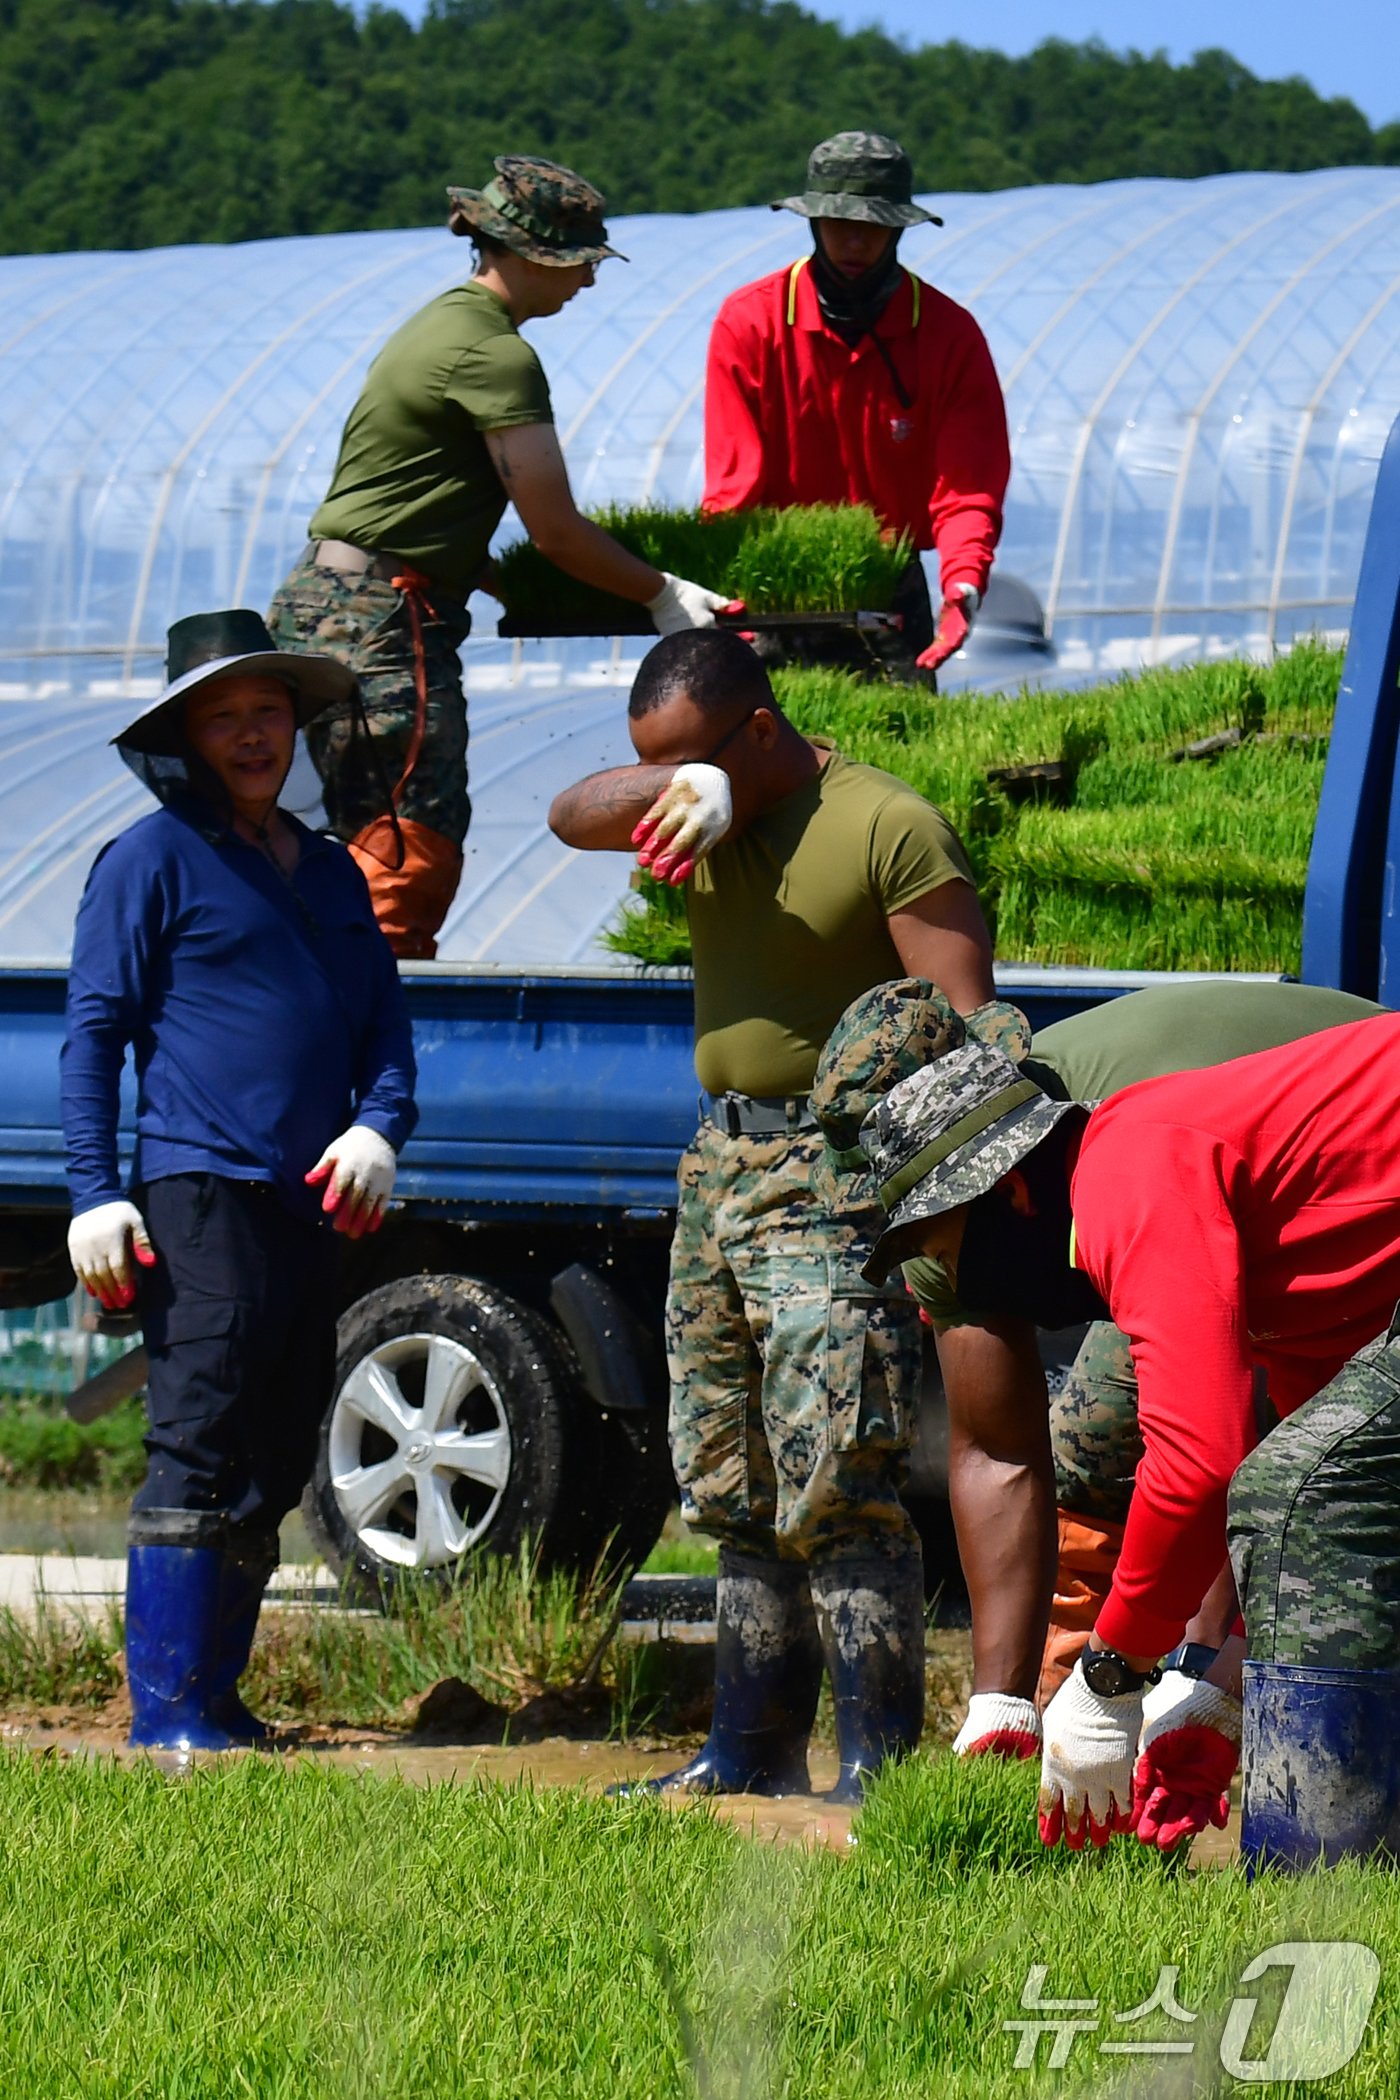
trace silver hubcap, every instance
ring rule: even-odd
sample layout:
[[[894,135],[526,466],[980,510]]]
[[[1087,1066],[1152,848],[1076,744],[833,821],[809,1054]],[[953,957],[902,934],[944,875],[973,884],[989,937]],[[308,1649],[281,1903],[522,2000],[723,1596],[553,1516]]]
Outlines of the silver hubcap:
[[[367,1553],[404,1568],[429,1568],[451,1564],[479,1541],[495,1517],[511,1471],[511,1440],[498,1388],[469,1347],[445,1336],[424,1333],[400,1336],[372,1351],[355,1367],[337,1394],[328,1434],[331,1484],[346,1521]]]

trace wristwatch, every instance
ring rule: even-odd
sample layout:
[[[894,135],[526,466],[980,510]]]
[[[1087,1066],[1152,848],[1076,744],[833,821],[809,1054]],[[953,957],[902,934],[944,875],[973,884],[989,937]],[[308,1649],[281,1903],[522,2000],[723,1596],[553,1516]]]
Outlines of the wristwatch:
[[[1161,1669],[1158,1665],[1145,1672],[1134,1669],[1122,1655],[1110,1649],[1097,1650],[1086,1646],[1080,1657],[1081,1672],[1087,1684],[1098,1696],[1110,1698],[1140,1693],[1145,1687],[1161,1682]]]
[[[1203,1643],[1183,1642],[1162,1659],[1162,1671],[1173,1670],[1194,1680],[1201,1680],[1216,1659],[1218,1652],[1217,1648]]]

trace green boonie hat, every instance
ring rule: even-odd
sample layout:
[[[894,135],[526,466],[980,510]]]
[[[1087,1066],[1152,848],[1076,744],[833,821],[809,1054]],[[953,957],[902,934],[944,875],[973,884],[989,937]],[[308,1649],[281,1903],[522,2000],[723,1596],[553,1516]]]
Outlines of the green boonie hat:
[[[942,219],[912,201],[912,162],[896,141],[884,135],[861,131],[840,132],[817,146],[808,159],[806,192],[774,201],[771,209],[787,209],[808,218],[845,219],[902,228],[922,223],[943,224]]]
[[[1029,1053],[1032,1035],[1025,1015],[1007,1001],[991,1001],[964,1018],[929,979],[907,978],[884,983],[861,995],[846,1009],[823,1049],[810,1096],[811,1106],[839,1165],[863,1172],[868,1164],[859,1147],[861,1127],[872,1110],[893,1086],[970,1039],[992,1045],[1018,1065]]]
[[[147,756],[172,757],[182,754],[182,704],[190,695],[222,677],[235,674],[272,676],[290,688],[297,728],[302,728],[332,703],[350,701],[357,689],[357,677],[344,665],[327,655],[280,650],[259,613],[246,608],[186,616],[167,631],[166,689],[111,740],[113,744]]]
[[[859,1137],[877,1177],[889,1220],[862,1272],[871,1283],[881,1284],[906,1252],[906,1228],[979,1198],[1026,1156],[1077,1103],[1053,1101],[999,1049],[970,1040],[897,1084],[868,1116]]]
[[[529,260],[553,267],[598,262],[609,257],[628,260],[607,243],[603,194],[573,171],[546,159],[504,155],[494,161],[496,174],[483,190],[449,187],[449,229],[457,235],[481,232]]]

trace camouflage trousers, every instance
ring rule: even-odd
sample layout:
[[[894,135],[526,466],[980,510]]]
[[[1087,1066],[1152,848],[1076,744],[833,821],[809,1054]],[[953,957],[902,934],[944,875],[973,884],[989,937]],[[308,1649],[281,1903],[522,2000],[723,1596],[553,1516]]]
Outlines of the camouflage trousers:
[[[1078,1515],[1118,1523],[1126,1519],[1137,1467],[1144,1449],[1138,1423],[1137,1380],[1127,1336],[1105,1320],[1090,1326],[1063,1386],[1050,1403],[1050,1431],[1058,1507]]]
[[[329,707],[306,728],[307,747],[322,783],[327,819],[336,836],[348,841],[384,813],[387,793],[398,783],[408,758],[418,705],[413,627],[406,597],[386,581],[322,568],[304,556],[278,591],[268,613],[268,626],[279,648],[327,653],[357,674],[373,749],[367,748],[351,708]],[[422,613],[422,633],[428,692],[425,732],[417,760],[396,804],[401,817],[425,826],[461,847],[468,829],[471,807],[467,789],[467,714],[458,653],[471,625],[463,606],[445,597],[432,599],[434,614]]]
[[[1269,1433],[1237,1470],[1230,1485],[1228,1517],[1230,1555],[1253,1658],[1306,1667],[1400,1670],[1400,1342],[1382,1337],[1359,1352],[1328,1386]]]
[[[900,1498],[915,1428],[921,1348],[916,1306],[900,1287],[875,1289],[859,1273],[882,1217],[869,1183],[847,1184],[853,1195],[835,1195],[820,1133],[729,1138],[703,1122],[679,1167],[679,1200],[666,1313],[672,1455],[686,1521],[744,1552],[817,1562],[876,1552],[895,1558],[918,1552],[917,1534]]]

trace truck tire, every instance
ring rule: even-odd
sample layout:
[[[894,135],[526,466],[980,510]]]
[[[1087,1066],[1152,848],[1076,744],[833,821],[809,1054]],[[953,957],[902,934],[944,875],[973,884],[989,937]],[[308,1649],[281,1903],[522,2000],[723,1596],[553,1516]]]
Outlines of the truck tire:
[[[322,1425],[314,1471],[303,1505],[308,1527],[330,1565],[351,1588],[372,1601],[387,1602],[396,1582],[419,1573],[447,1577],[473,1552],[513,1555],[528,1538],[546,1567],[575,1562],[587,1548],[576,1500],[580,1447],[578,1407],[566,1351],[547,1320],[495,1287],[461,1276],[420,1274],[373,1289],[347,1309],[339,1323],[334,1397]]]

